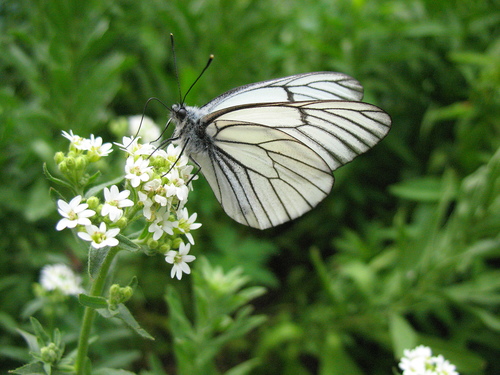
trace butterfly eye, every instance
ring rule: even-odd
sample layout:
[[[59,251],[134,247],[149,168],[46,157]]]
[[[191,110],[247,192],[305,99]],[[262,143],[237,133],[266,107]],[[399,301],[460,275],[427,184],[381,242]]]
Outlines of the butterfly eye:
[[[186,108],[184,106],[177,104],[176,104],[172,106],[172,110],[174,113],[176,118],[182,121],[183,120],[186,118],[187,114]]]

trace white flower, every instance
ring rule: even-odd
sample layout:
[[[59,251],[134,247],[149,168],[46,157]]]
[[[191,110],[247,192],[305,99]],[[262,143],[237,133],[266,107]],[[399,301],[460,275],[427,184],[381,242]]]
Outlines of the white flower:
[[[191,235],[190,231],[195,230],[201,227],[202,223],[195,223],[197,217],[197,213],[193,213],[189,218],[189,214],[187,208],[183,208],[177,212],[178,222],[174,223],[181,232],[185,234],[186,238],[188,239],[191,244],[194,244],[194,240],[192,235]]]
[[[171,276],[172,278],[176,277],[180,280],[182,277],[182,273],[190,274],[191,271],[189,265],[186,263],[194,261],[196,257],[192,255],[188,255],[191,245],[182,243],[181,244],[178,251],[170,250],[166,255],[165,259],[167,263],[173,264],[171,272]]]
[[[179,175],[179,171],[176,167],[169,172],[166,176],[169,180],[169,184],[165,185],[167,197],[175,196],[181,201],[186,201],[188,196],[189,190],[183,179]]]
[[[90,138],[91,139],[84,140],[85,147],[87,147],[85,149],[90,151],[99,156],[106,156],[113,151],[112,149],[112,145],[111,143],[107,143],[103,144],[103,141],[101,137],[97,137],[97,138],[92,134],[91,133]]]
[[[455,370],[455,366],[451,364],[441,355],[433,357],[431,349],[428,347],[421,345],[412,350],[404,350],[404,355],[399,364],[400,369],[403,370],[403,375],[459,375]]]
[[[143,144],[138,143],[140,137],[123,137],[122,143],[115,143],[115,145],[119,146],[121,150],[125,151],[130,155],[151,155],[155,151],[155,147],[149,143]]]
[[[442,355],[441,355],[436,356],[431,358],[431,362],[434,367],[435,371],[436,374],[443,375],[458,375],[458,372],[456,372],[456,366],[451,364],[447,359],[446,361]]]
[[[170,235],[174,234],[173,230],[174,222],[170,221],[170,213],[166,207],[161,207],[156,213],[156,218],[154,222],[148,227],[148,231],[153,234],[153,239],[156,240],[160,239],[164,232]]]
[[[95,215],[95,211],[88,209],[88,203],[80,204],[83,197],[79,195],[75,197],[68,203],[63,200],[58,200],[58,211],[63,218],[57,224],[55,229],[59,231],[65,228],[74,228],[78,225],[90,225],[91,223],[88,218]]]
[[[135,188],[139,186],[141,182],[148,181],[150,177],[148,172],[153,168],[149,164],[149,159],[143,159],[140,156],[136,161],[132,155],[126,161],[125,171],[126,173],[125,178],[130,180],[131,186]]]
[[[139,202],[143,202],[143,216],[148,220],[152,220],[152,212],[151,208],[153,204],[153,200],[149,199],[148,195],[140,191],[138,191]]]
[[[157,124],[150,118],[146,116],[138,115],[128,117],[129,129],[129,133],[133,135],[137,135],[136,134],[142,138],[144,142],[150,142],[158,140],[161,136],[161,132]]]
[[[118,245],[119,241],[115,237],[120,232],[120,228],[114,228],[107,230],[106,225],[103,221],[98,228],[96,225],[90,225],[86,226],[86,232],[78,232],[78,236],[83,240],[91,242],[91,246],[97,249],[107,246],[113,247]]]
[[[175,145],[171,143],[167,147],[165,151],[166,153],[166,159],[167,159],[173,164],[175,161],[175,167],[180,168],[186,165],[187,165],[189,159],[183,154],[181,154],[182,150],[182,147],[178,146]]]
[[[122,208],[127,207],[133,206],[133,200],[127,199],[130,194],[130,190],[125,190],[120,192],[117,186],[112,185],[109,190],[106,186],[104,189],[104,193],[105,203],[102,208],[101,213],[102,217],[108,215],[111,221],[115,222],[121,218],[123,214]]]
[[[81,278],[73,273],[73,271],[67,266],[63,264],[56,264],[54,265],[47,265],[41,270],[40,281],[41,286],[47,291],[58,290],[65,295],[77,295],[84,292],[83,288],[81,286]]]
[[[70,130],[69,133],[65,131],[62,131],[62,135],[70,141],[71,145],[78,149],[82,150],[85,149],[87,140],[79,136],[74,134],[72,130]]]

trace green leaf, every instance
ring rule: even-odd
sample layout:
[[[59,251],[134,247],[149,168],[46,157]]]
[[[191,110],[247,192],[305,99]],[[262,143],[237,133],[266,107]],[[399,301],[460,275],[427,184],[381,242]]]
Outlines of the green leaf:
[[[88,268],[89,274],[92,278],[96,277],[111,247],[107,246],[96,250],[93,246],[89,246]]]
[[[34,335],[23,330],[19,329],[17,329],[18,333],[22,336],[28,345],[28,347],[31,352],[35,352],[35,353],[40,351],[40,346],[38,343],[37,337]]]
[[[141,328],[139,324],[130,312],[128,308],[123,304],[118,304],[118,313],[114,316],[120,319],[142,337],[151,340],[155,340],[153,336],[151,336],[148,332]]]
[[[98,195],[104,188],[112,185],[119,184],[125,178],[122,176],[116,178],[106,182],[102,183],[91,188],[85,193],[85,198],[87,198]],[[97,173],[96,173],[89,179],[88,184],[92,182],[98,177]]]
[[[358,367],[355,362],[347,352],[345,349],[340,336],[336,333],[328,333],[323,344],[320,356],[320,369],[318,373],[321,375],[342,375],[346,374],[355,375],[362,375],[363,373]]]
[[[391,186],[390,189],[391,193],[398,197],[411,200],[423,202],[436,202],[440,200],[443,192],[443,184],[440,179],[433,177],[422,177],[422,178],[410,180],[406,180],[397,184]]]
[[[36,318],[32,317],[31,316],[30,321],[32,326],[39,343],[40,343],[44,346],[48,345],[51,341],[50,337],[45,331],[42,326]]]
[[[78,297],[79,303],[86,307],[88,307],[94,309],[106,309],[108,308],[108,304],[107,300],[103,297],[99,296],[91,296],[84,294],[80,294]]]
[[[43,364],[41,362],[38,362],[34,363],[30,363],[16,369],[15,370],[11,370],[10,373],[22,375],[46,375]]]
[[[132,252],[136,252],[140,250],[141,246],[135,243],[125,236],[121,235],[123,234],[119,234],[115,237],[119,240],[120,244],[119,246],[124,250],[126,250]]]
[[[100,368],[102,369],[95,370],[93,373],[93,375],[136,375],[134,372],[118,369],[104,368]]]
[[[71,184],[64,180],[62,180],[53,176],[49,171],[45,162],[43,165],[43,171],[47,179],[52,182],[58,185],[60,185],[69,189],[73,191],[73,187]]]
[[[418,343],[418,338],[412,326],[401,316],[397,314],[391,314],[389,322],[389,328],[392,340],[392,343],[395,355],[399,358],[403,357],[404,351],[406,349],[410,349],[416,347]]]

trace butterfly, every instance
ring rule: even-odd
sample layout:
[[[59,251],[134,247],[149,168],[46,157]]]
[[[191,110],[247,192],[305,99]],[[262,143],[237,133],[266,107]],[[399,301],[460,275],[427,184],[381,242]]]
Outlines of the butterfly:
[[[359,82],[348,75],[332,72],[312,72],[245,85],[231,90],[219,96],[200,108],[178,104],[171,107],[171,119],[176,126],[171,141],[182,147],[183,152],[200,168],[225,212],[237,222],[254,228],[265,229],[290,221],[311,210],[328,195],[334,184],[333,171],[370,149],[386,136],[391,126],[391,117],[378,107],[360,101],[363,96],[363,88]]]

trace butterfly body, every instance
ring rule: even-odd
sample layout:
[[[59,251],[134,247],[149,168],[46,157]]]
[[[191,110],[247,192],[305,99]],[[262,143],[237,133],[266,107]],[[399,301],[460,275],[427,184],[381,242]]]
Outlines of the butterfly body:
[[[260,229],[272,227],[296,218],[313,208],[328,195],[334,184],[333,171],[372,147],[388,133],[390,126],[390,117],[382,110],[372,105],[360,102],[362,95],[362,86],[354,79],[341,73],[317,72],[298,75],[247,85],[229,91],[200,108],[178,105],[172,106],[172,119],[177,126],[173,137],[183,148],[185,152],[200,168],[226,213],[240,223]]]

